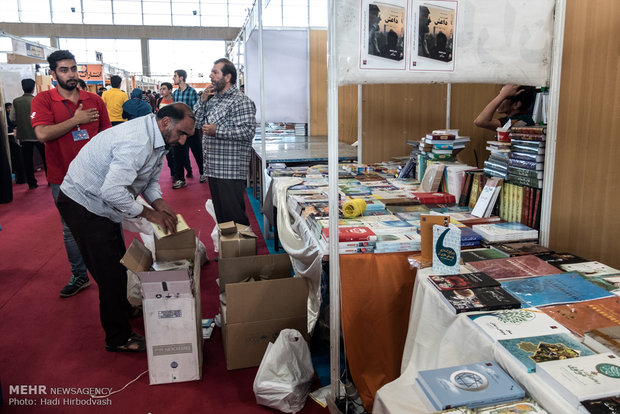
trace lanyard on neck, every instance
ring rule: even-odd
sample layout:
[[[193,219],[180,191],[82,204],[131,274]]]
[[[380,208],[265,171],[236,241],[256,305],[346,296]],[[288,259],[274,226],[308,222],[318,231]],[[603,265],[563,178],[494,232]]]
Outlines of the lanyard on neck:
[[[69,112],[72,118],[74,116],[74,112],[70,109],[65,100],[62,101],[62,102]],[[77,128],[78,132],[80,130],[80,126],[78,123]]]

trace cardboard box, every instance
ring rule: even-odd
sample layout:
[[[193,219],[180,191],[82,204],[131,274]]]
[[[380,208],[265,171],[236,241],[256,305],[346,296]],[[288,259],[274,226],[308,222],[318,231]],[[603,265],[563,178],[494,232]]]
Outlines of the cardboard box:
[[[220,258],[219,265],[220,291],[225,292],[226,304],[221,305],[223,335],[227,370],[259,366],[269,342],[274,342],[281,330],[287,328],[293,328],[303,333],[307,341],[307,304],[308,290],[305,279],[298,277],[291,277],[291,263],[287,254],[252,256],[233,258]],[[263,280],[244,282],[244,280],[252,277]]]
[[[234,221],[231,221],[227,222],[218,224],[218,229],[219,227],[220,234],[226,235],[231,234],[235,234],[237,231],[237,227]]]
[[[135,238],[121,261],[129,270],[135,272],[141,280],[143,297],[143,309],[150,385],[196,380],[200,380],[202,375],[203,345],[201,326],[200,271],[200,259],[192,229],[191,233],[194,248],[190,255],[187,244],[180,243],[180,249],[175,252],[172,246],[165,244],[166,256],[175,258],[169,260],[194,259],[194,266],[190,275],[186,270],[150,271],[152,264],[152,256],[146,247]],[[156,240],[156,257],[160,257]]]
[[[257,237],[253,232],[249,226],[235,225],[237,231],[229,234],[223,234],[220,228],[219,243],[219,258],[225,258],[256,255],[256,239]]]

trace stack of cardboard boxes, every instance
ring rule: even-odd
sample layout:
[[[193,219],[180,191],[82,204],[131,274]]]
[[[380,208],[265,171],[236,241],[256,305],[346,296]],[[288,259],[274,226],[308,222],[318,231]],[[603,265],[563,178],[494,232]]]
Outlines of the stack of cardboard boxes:
[[[256,366],[260,364],[268,344],[276,339],[282,329],[293,328],[304,334],[307,332],[307,304],[308,290],[305,279],[298,277],[292,277],[292,268],[289,255],[283,254],[256,256],[256,237],[248,228],[237,226],[233,223],[222,223],[220,227],[220,253],[219,268],[220,304],[222,319],[222,328],[227,367],[229,370]]]
[[[155,254],[157,262],[180,261],[187,263],[184,268],[162,271],[152,271],[153,265],[152,253],[135,238],[121,261],[129,271],[136,273],[141,283],[141,289],[150,384],[157,384],[199,380],[202,374],[202,349],[200,283],[200,269],[201,261],[196,248],[195,230],[190,229],[155,240]]]

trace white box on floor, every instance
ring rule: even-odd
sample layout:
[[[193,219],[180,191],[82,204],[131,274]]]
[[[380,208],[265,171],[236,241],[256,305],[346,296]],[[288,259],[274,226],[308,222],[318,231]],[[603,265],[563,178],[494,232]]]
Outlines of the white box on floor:
[[[195,298],[161,298],[159,299],[143,299],[143,306],[144,320],[147,343],[147,351],[150,385],[197,380],[201,379],[201,359],[199,350],[202,344],[196,333],[196,327]]]

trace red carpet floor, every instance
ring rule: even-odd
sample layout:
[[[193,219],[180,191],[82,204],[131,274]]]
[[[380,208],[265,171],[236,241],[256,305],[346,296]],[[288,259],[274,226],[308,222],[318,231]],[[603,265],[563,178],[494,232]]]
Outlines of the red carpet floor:
[[[89,397],[78,393],[89,387],[108,387],[117,391],[148,369],[146,354],[109,353],[104,350],[104,335],[99,323],[97,286],[91,278],[91,286],[74,297],[61,299],[58,294],[69,279],[70,271],[62,240],[60,219],[43,173],[38,171],[39,188],[29,191],[27,185],[13,186],[14,199],[12,203],[0,204],[0,344],[0,378],[3,401],[0,412],[5,413],[197,413],[260,413],[279,412],[256,404],[252,387],[257,368],[226,371],[221,331],[216,328],[212,337],[204,343],[203,379],[199,381],[150,386],[147,373],[121,391],[104,400],[105,406],[82,405]],[[187,222],[198,231],[210,257],[214,255],[210,236],[214,223],[203,207],[209,196],[208,185],[199,183],[197,169],[194,164],[194,178],[187,180],[188,187],[172,191],[168,167],[163,168],[161,183],[165,198],[177,212],[183,214]],[[203,318],[213,317],[218,311],[217,278],[217,263],[212,261],[203,267],[201,285]],[[24,395],[16,393],[16,386],[31,387],[69,387],[77,389],[46,406],[45,398],[51,399],[57,396],[33,394]],[[302,413],[329,412],[308,398]],[[258,254],[268,254],[263,238],[258,237]],[[144,333],[142,319],[135,319],[134,330]],[[254,216],[250,214],[254,233],[261,234]],[[125,232],[127,245],[138,235]],[[252,211],[246,199],[247,210]],[[62,401],[68,397],[73,401]]]

